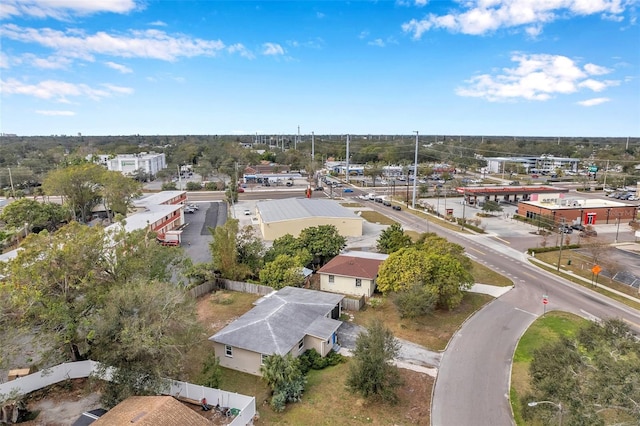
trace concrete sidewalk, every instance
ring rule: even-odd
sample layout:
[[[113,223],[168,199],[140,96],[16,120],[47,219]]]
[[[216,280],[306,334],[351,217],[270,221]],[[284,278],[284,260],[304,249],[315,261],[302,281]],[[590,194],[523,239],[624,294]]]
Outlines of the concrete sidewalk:
[[[471,287],[469,291],[475,293],[487,294],[497,298],[501,296],[511,290],[514,286],[496,286],[477,283]]]

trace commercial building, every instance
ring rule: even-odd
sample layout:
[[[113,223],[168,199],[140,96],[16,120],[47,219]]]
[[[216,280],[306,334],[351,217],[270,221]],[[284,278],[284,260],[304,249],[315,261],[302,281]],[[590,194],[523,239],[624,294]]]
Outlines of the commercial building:
[[[540,156],[502,157],[487,157],[483,158],[487,163],[486,171],[493,173],[498,173],[503,172],[506,164],[516,164],[521,166],[525,169],[525,173],[553,173],[558,169],[566,171],[577,172],[580,161],[580,159],[564,157],[556,157],[552,155],[542,155]]]
[[[134,175],[140,171],[144,171],[148,176],[154,177],[161,170],[167,168],[165,153],[141,153],[139,154],[131,154],[119,155],[107,161],[107,170],[118,171],[125,175]]]
[[[609,200],[580,198],[581,197],[568,197],[567,194],[558,193],[556,194],[532,194],[530,201],[523,201],[518,204],[518,214],[531,219],[543,218],[550,218],[556,223],[591,225],[615,223],[619,221],[629,221],[636,218],[638,206]]]
[[[363,219],[348,209],[343,207],[336,201],[323,199],[303,198],[289,198],[276,200],[260,201],[256,203],[256,209],[258,225],[264,239],[268,241],[274,240],[287,234],[297,237],[303,229],[324,225],[332,225],[336,227],[340,235],[347,237],[362,236]]]

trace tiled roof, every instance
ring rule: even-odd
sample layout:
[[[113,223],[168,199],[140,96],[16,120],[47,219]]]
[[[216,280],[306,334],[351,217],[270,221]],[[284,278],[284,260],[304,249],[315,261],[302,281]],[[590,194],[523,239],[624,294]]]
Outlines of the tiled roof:
[[[380,264],[384,261],[384,259],[378,258],[361,257],[348,254],[342,254],[335,257],[320,269],[318,273],[344,276],[371,280],[377,277]]]
[[[121,425],[152,426],[173,426],[177,425],[188,426],[211,425],[210,421],[198,414],[170,396],[133,396],[123,401],[94,422],[93,425],[97,426],[102,425],[117,426]]]

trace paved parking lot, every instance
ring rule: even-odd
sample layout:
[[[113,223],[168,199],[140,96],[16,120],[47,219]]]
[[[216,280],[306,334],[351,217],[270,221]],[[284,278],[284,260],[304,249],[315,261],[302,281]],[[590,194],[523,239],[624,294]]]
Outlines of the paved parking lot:
[[[183,230],[182,237],[182,246],[187,254],[195,263],[211,262],[211,254],[209,248],[209,244],[211,241],[211,235],[208,228],[219,226],[225,223],[227,218],[226,202],[202,202],[197,204],[199,208],[195,213],[185,214],[185,221],[187,225]]]

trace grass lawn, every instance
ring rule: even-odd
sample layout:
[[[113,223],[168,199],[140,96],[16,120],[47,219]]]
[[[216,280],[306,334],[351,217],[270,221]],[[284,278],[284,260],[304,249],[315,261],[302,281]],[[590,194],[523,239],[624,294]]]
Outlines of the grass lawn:
[[[511,378],[511,387],[510,391],[511,403],[515,418],[517,424],[521,425],[525,424],[521,416],[521,402],[520,398],[527,394],[530,390],[529,366],[533,356],[533,352],[538,348],[549,342],[556,340],[561,336],[570,336],[574,334],[578,328],[584,325],[587,321],[575,315],[565,312],[553,311],[538,319],[532,324],[522,337],[519,342],[514,355]]]
[[[477,262],[472,261],[472,268],[471,272],[474,278],[474,282],[478,283],[491,285],[498,286],[512,286],[513,282],[508,278]]]
[[[366,401],[346,388],[345,381],[349,366],[348,358],[345,363],[318,371],[312,370],[308,373],[306,388],[301,402],[287,404],[285,411],[281,413],[274,412],[268,404],[269,390],[259,377],[225,369],[222,388],[229,391],[255,395],[259,420],[254,423],[257,425],[360,425],[364,424],[379,425],[429,425],[430,421],[429,415],[431,394],[434,379],[426,375],[402,369],[400,370],[404,384],[398,391],[400,402],[394,406]]]
[[[591,285],[592,274],[590,270],[593,264],[587,257],[572,250],[563,250],[562,255],[560,272],[565,272],[570,271],[574,274],[580,276],[589,280],[589,283],[566,274],[562,274],[563,277],[585,287],[591,288],[593,290],[636,309],[640,309],[640,304],[623,297],[610,292],[600,287],[596,288]],[[598,280],[598,284],[604,286],[611,288],[634,297],[638,297],[638,290],[632,287],[601,276]],[[557,274],[557,268],[559,253],[558,251],[549,252],[536,254],[536,258],[548,264],[553,266],[553,268],[544,268],[550,271]],[[571,265],[568,265],[568,259],[571,259]]]
[[[366,211],[357,211],[356,214],[358,214],[364,219],[372,223],[377,223],[383,225],[390,225],[396,222],[388,217],[378,212],[374,211],[370,211],[364,210]]]
[[[355,202],[346,202],[344,203],[340,203],[341,206],[348,208],[354,208],[363,207],[363,205],[359,203]]]
[[[387,297],[378,297],[383,302],[375,308],[368,303],[364,309],[354,314],[354,322],[366,327],[373,318],[383,319],[385,326],[392,330],[395,336],[426,347],[432,350],[444,350],[449,340],[467,318],[487,303],[494,299],[489,295],[466,293],[462,303],[459,307],[451,311],[437,311],[430,315],[411,320],[401,318],[392,300]]]

